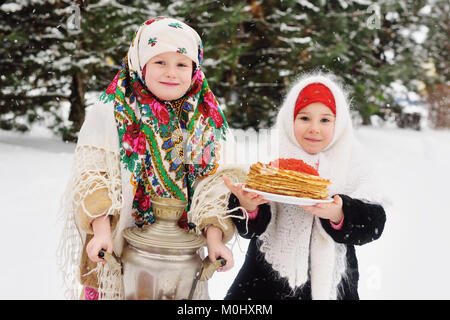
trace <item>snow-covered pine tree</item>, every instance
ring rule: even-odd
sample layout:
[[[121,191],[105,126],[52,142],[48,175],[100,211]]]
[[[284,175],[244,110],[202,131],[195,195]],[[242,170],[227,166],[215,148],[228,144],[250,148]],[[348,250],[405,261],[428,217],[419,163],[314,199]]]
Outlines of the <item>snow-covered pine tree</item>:
[[[7,129],[15,128],[24,131],[28,129],[28,125],[41,116],[42,110],[47,111],[57,106],[57,100],[65,98],[64,87],[66,80],[59,74],[55,74],[52,55],[62,37],[61,26],[63,17],[54,10],[63,4],[59,1],[22,1],[2,3],[0,13],[1,17],[0,22],[1,51],[0,60],[0,123],[2,128]]]
[[[63,140],[75,140],[78,132],[84,120],[86,103],[85,96],[88,87],[90,91],[101,91],[105,89],[120,67],[132,37],[138,26],[149,17],[155,16],[160,8],[159,4],[150,4],[144,0],[134,1],[97,0],[88,3],[79,1],[76,5],[72,4],[62,10],[69,18],[77,15],[79,9],[79,25],[74,27],[69,21],[65,24],[68,44],[62,44],[64,48],[70,47],[69,59],[68,63],[61,63],[57,65],[62,68],[66,67],[71,77],[69,98],[70,104],[69,120],[74,124],[68,130],[64,127]],[[67,60],[67,55],[62,58]]]
[[[138,25],[150,17],[157,15],[161,8],[160,4],[150,4],[146,1],[107,1],[99,0],[90,2],[63,0],[23,0],[2,4],[0,12],[1,16],[0,29],[1,41],[0,54],[0,127],[7,129],[18,128],[25,131],[34,120],[39,119],[53,118],[53,121],[46,121],[47,125],[61,134],[64,140],[74,141],[84,120],[86,103],[85,96],[88,89],[92,91],[104,89],[117,71],[125,54],[130,40]],[[69,118],[61,111],[62,104],[68,101],[70,105]]]
[[[316,6],[307,0],[297,1],[303,6],[307,17],[303,23],[308,35],[312,39],[311,44],[302,55],[307,58],[302,62],[302,69],[306,71],[317,68],[324,68],[332,71],[342,78],[349,89],[353,100],[353,105],[360,114],[363,124],[370,124],[371,115],[376,114],[387,105],[393,105],[393,98],[385,89],[395,80],[403,80],[407,82],[420,76],[421,69],[420,56],[413,50],[414,40],[403,32],[417,23],[415,14],[423,5],[425,1],[407,1],[403,2],[391,1],[348,0],[336,1],[321,0]]]
[[[250,0],[246,9],[250,12],[250,18],[242,24],[243,26],[241,41],[246,42],[246,49],[239,59],[240,72],[237,74],[239,103],[234,111],[230,113],[231,121],[243,128],[252,127],[256,129],[269,127],[273,125],[277,110],[287,90],[290,80],[296,75],[301,63],[301,51],[306,47],[309,40],[302,30],[302,22],[305,17],[300,11],[296,10],[297,4],[294,0],[278,1],[258,1]]]
[[[240,55],[231,77],[236,79],[227,102],[227,117],[232,125],[241,128],[253,127],[258,128],[269,126],[273,123],[277,108],[289,85],[299,73],[320,69],[330,70],[337,74],[348,87],[353,97],[353,104],[366,125],[370,123],[370,116],[393,101],[384,88],[394,80],[401,79],[407,81],[421,76],[420,60],[413,50],[414,44],[410,37],[404,35],[403,30],[416,23],[414,13],[423,6],[424,1],[411,1],[399,3],[395,1],[347,0],[332,1],[282,0],[277,1],[247,0],[244,10],[250,14],[249,19],[241,23],[236,29],[236,33],[240,33],[236,44],[242,44],[245,49]]]
[[[187,0],[182,2],[178,1],[174,1],[177,5],[172,7],[171,15],[176,14],[178,18],[184,21],[190,25],[198,32],[202,39],[204,48],[204,56],[203,69],[207,77],[210,86],[220,102],[222,107],[226,113],[230,110],[239,105],[242,98],[241,93],[241,82],[238,78],[242,71],[242,67],[239,60],[248,45],[245,40],[243,42],[243,22],[248,20],[249,15],[246,9],[246,3],[243,1],[226,0],[222,1],[200,0]],[[234,123],[230,122],[233,127]]]
[[[328,69],[338,74],[348,86],[354,99],[353,103],[366,123],[370,123],[370,117],[391,100],[385,89],[394,79],[408,81],[425,77],[421,67],[426,50],[420,50],[407,31],[422,23],[417,16],[418,11],[428,0],[413,1],[331,0],[310,1],[306,0],[249,0],[243,1],[177,0],[153,1],[135,0],[98,0],[89,2],[62,0],[21,0],[1,5],[0,16],[0,123],[3,128],[26,128],[27,123],[49,112],[58,115],[62,101],[71,101],[70,123],[56,125],[67,140],[76,139],[76,133],[84,119],[85,97],[86,90],[100,91],[106,87],[119,68],[133,34],[140,23],[151,17],[167,15],[186,21],[201,34],[205,47],[204,67],[211,86],[224,106],[230,125],[240,128],[263,128],[273,124],[277,108],[294,78],[301,72],[321,68]],[[431,37],[427,45],[438,54],[438,46],[449,42],[437,37]],[[67,119],[57,118],[60,123]]]
[[[290,7],[296,1],[259,1],[249,0],[238,4],[234,1],[215,1],[210,6],[215,5],[220,13],[211,13],[202,17],[205,21],[204,25],[212,27],[202,30],[209,48],[214,47],[208,53],[207,57],[212,59],[211,70],[214,75],[215,87],[219,88],[218,93],[225,99],[226,107],[225,113],[231,126],[237,128],[262,128],[272,125],[276,111],[276,107],[280,102],[284,93],[284,79],[292,74],[300,51],[296,44],[291,39],[302,41],[297,21],[299,17]],[[198,24],[200,30],[203,24]]]

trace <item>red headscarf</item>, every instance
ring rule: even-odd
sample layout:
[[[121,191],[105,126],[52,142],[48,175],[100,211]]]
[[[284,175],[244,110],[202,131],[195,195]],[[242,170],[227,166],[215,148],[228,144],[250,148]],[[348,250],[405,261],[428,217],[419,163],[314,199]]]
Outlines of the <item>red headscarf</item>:
[[[334,97],[329,88],[324,85],[320,83],[312,83],[303,88],[298,97],[296,101],[294,112],[294,119],[300,110],[312,103],[316,102],[320,102],[327,106],[336,116],[336,106]]]

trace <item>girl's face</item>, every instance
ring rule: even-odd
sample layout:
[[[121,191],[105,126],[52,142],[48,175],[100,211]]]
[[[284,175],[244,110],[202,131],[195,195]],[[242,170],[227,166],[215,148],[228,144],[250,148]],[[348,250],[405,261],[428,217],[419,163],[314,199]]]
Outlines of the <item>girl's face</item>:
[[[316,102],[309,105],[300,110],[294,121],[294,134],[297,141],[306,152],[310,154],[316,154],[322,151],[325,147],[329,145],[333,138],[335,126],[335,116],[329,108],[320,102]]]
[[[175,52],[166,52],[153,57],[147,62],[146,67],[145,82],[148,89],[157,97],[161,100],[169,101],[181,98],[188,90],[191,84],[193,69],[193,64],[191,59],[182,54]]]

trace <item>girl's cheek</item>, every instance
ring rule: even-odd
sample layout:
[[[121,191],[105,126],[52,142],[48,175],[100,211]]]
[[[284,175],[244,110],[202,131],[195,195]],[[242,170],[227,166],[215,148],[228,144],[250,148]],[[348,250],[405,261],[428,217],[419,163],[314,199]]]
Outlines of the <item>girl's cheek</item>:
[[[328,144],[331,143],[332,140],[334,135],[334,125],[332,126],[330,126],[327,131]]]
[[[150,81],[145,78],[144,77],[146,88],[147,86],[147,89],[151,90],[151,85]]]
[[[300,132],[300,128],[296,126],[294,128],[294,135],[297,140],[299,140],[301,136]]]

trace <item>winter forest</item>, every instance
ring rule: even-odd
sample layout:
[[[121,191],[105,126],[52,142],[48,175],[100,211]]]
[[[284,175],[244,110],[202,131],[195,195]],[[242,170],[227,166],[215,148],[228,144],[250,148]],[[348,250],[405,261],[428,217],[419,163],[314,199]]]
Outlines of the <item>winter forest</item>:
[[[77,133],[84,119],[85,108],[89,106],[89,94],[102,91],[108,85],[125,56],[129,42],[137,26],[149,17],[170,16],[182,19],[199,32],[204,42],[205,58],[204,68],[232,126],[241,129],[270,127],[273,123],[276,110],[290,83],[299,73],[319,69],[326,69],[337,73],[349,88],[354,101],[355,116],[362,125],[371,125],[373,115],[379,122],[394,118],[399,127],[421,128],[419,119],[426,118],[434,128],[450,127],[448,111],[449,41],[449,6],[447,1],[433,0],[411,1],[372,1],[368,0],[310,1],[296,0],[270,1],[59,1],[8,1],[1,6],[1,42],[0,129],[27,131],[33,123],[40,122],[67,141],[75,141]]]
[[[132,37],[138,26],[151,17],[168,16],[184,21],[198,31],[203,41],[205,59],[202,67],[231,128],[237,132],[257,132],[274,126],[277,111],[291,84],[301,73],[321,70],[333,72],[343,81],[352,99],[352,115],[358,138],[363,141],[375,164],[375,169],[391,200],[385,233],[379,241],[359,249],[361,271],[360,294],[362,299],[450,299],[448,270],[450,266],[449,239],[445,227],[450,224],[449,210],[447,205],[450,155],[450,3],[445,0],[317,0],[247,0],[243,1],[187,0],[148,1],[142,0],[95,0],[91,1],[47,0],[5,0],[0,3],[0,195],[2,214],[0,237],[2,252],[17,258],[0,272],[0,283],[6,287],[0,295],[1,299],[65,299],[54,256],[61,226],[57,218],[59,197],[67,182],[76,141],[87,110],[107,87],[122,64]],[[222,299],[245,257],[246,241],[242,239],[232,244],[237,263],[232,271],[215,275],[210,284],[211,299]],[[31,270],[26,269],[27,260],[7,243],[16,236],[21,246],[31,247],[28,258],[36,262]],[[20,225],[20,238],[15,227],[18,221]]]

